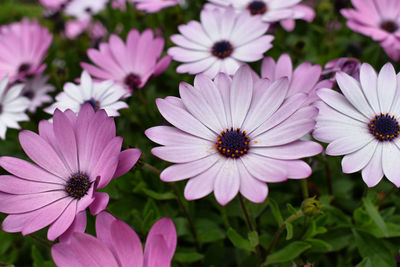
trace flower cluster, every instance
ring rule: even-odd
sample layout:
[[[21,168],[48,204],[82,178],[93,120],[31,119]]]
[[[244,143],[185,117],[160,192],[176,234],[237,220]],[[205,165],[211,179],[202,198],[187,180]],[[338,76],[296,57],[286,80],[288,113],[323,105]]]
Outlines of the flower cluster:
[[[219,206],[226,206],[239,196],[241,205],[245,206],[242,196],[253,203],[265,203],[273,183],[309,178],[327,156],[344,156],[341,162],[343,174],[360,172],[367,187],[375,187],[384,177],[400,188],[400,76],[391,63],[386,63],[378,73],[371,65],[350,57],[327,59],[325,67],[309,62],[299,62],[285,50],[275,57],[264,53],[279,50],[281,45],[272,41],[282,39],[275,31],[281,27],[286,31],[294,31],[296,19],[304,27],[315,18],[314,9],[300,0],[209,0],[198,15],[200,20],[191,20],[178,26],[166,48],[163,29],[125,29],[122,25],[104,27],[101,17],[104,11],[131,14],[127,7],[134,7],[142,17],[179,3],[174,0],[40,0],[41,4],[51,12],[48,16],[63,26],[61,36],[53,35],[36,20],[27,19],[0,26],[0,137],[5,140],[7,128],[21,129],[20,122],[28,121],[44,111],[47,117],[38,123],[38,134],[27,125],[18,133],[19,143],[30,162],[18,157],[0,156],[0,165],[8,174],[0,175],[0,212],[8,215],[2,222],[2,230],[12,233],[21,232],[24,236],[48,227],[47,239],[58,242],[52,246],[51,253],[56,266],[120,266],[171,267],[179,235],[186,234],[181,219],[149,218],[155,214],[124,214],[135,218],[138,234],[127,224],[105,211],[112,200],[112,183],[122,187],[119,177],[142,168],[158,173],[161,181],[170,183],[187,180],[183,194],[187,201],[199,200],[213,193]],[[341,9],[349,28],[375,39],[393,60],[400,60],[400,0],[352,0],[355,9]],[[64,42],[63,37],[74,39],[88,30],[95,41],[75,64],[79,71],[64,79],[56,75],[57,42]],[[273,212],[280,226],[278,233],[286,226],[290,240],[290,223],[300,216],[318,216],[323,208],[315,197],[305,201],[300,209],[285,221],[277,211]],[[172,164],[160,171],[143,160],[142,151],[150,151],[142,142],[118,136],[128,132],[144,136],[159,145],[151,149],[151,155]],[[187,216],[195,243],[198,239],[178,188],[173,186],[174,196],[153,191],[140,184],[133,192],[151,195],[158,200],[176,198]],[[168,80],[181,74],[195,75],[192,81],[173,85],[179,98],[163,92],[158,99],[153,92],[173,83]],[[242,247],[258,253],[260,240],[244,207],[251,234]],[[96,238],[86,232],[88,209],[95,218]],[[156,121],[147,104],[148,97],[161,115]],[[166,73],[168,82],[162,84],[155,78],[163,73],[174,63],[175,74],[171,67]],[[252,62],[258,62],[261,69],[259,73],[253,69]],[[382,226],[383,220],[375,215],[373,222]],[[145,234],[147,238],[144,249],[139,237]],[[266,253],[270,252],[278,235],[273,240]],[[138,127],[138,121],[144,122],[145,127]],[[326,149],[317,141],[328,143]],[[129,124],[121,120],[129,116]],[[308,237],[307,242],[319,241]],[[47,53],[53,43],[55,48]]]

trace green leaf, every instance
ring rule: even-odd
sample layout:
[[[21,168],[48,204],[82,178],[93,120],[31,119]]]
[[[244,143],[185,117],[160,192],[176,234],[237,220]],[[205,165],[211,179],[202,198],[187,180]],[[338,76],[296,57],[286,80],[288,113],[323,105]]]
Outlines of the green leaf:
[[[251,245],[250,246],[250,241],[249,241],[245,239],[240,235],[232,228],[229,228],[227,232],[227,235],[229,239],[235,247],[243,249],[247,251],[253,251],[253,249]]]
[[[32,245],[31,253],[33,261],[33,267],[40,267],[44,266],[44,262],[43,258],[40,253],[34,245]]]
[[[354,230],[353,229],[353,233],[355,238],[355,243],[358,249],[361,256],[363,257],[367,257],[370,259],[373,266],[386,267],[395,267],[396,265],[394,259],[394,257],[386,247],[383,241],[379,239],[368,233],[360,231]]]
[[[373,267],[372,263],[371,262],[370,258],[366,257],[368,258],[364,258],[360,263],[355,266],[357,267]]]
[[[282,249],[276,252],[271,254],[267,259],[266,265],[276,263],[282,263],[292,261],[308,249],[312,247],[311,246],[308,242],[295,241]]]
[[[369,215],[378,227],[383,233],[386,238],[388,235],[388,230],[386,225],[383,219],[378,211],[369,198],[363,198],[363,203],[366,210]]]
[[[293,225],[291,223],[287,223],[286,226],[287,235],[286,236],[286,240],[289,240],[293,238]]]
[[[332,251],[333,247],[328,243],[323,240],[319,239],[310,238],[305,241],[312,245],[312,246],[308,252],[319,253],[326,253]]]
[[[251,232],[249,232],[248,237],[248,238],[250,242],[251,247],[255,248],[255,247],[259,245],[259,237],[257,232],[255,231]]]
[[[171,192],[159,193],[149,189],[145,188],[141,188],[141,191],[148,196],[154,199],[159,200],[168,200],[175,199],[175,195]]]
[[[297,214],[298,210],[297,210],[289,203],[288,202],[287,207],[290,213],[295,214]]]
[[[196,252],[176,252],[174,256],[174,260],[178,262],[185,263],[191,263],[196,262],[204,258],[204,255],[200,254]]]
[[[283,219],[281,214],[280,211],[278,204],[272,199],[268,199],[268,202],[270,206],[271,210],[272,213],[274,217],[278,224],[278,226],[281,226],[283,223]]]

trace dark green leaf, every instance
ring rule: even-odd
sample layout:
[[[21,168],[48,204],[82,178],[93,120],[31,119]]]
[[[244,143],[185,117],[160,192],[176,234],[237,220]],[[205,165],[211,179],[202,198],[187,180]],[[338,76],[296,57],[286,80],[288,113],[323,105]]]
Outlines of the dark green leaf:
[[[287,262],[291,261],[295,259],[305,251],[310,248],[311,248],[311,245],[306,242],[296,241],[292,243],[291,243],[282,249],[276,252],[271,254],[268,258],[266,264],[281,263]]]
[[[229,228],[227,232],[227,235],[230,240],[235,247],[243,249],[248,251],[252,251],[253,249],[249,241],[245,239],[240,235],[232,228]]]

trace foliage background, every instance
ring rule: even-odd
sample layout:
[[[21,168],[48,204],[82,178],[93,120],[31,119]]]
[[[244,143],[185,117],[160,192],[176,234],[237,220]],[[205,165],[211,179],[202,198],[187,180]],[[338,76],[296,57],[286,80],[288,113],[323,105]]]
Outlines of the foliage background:
[[[173,219],[178,231],[178,246],[172,266],[259,266],[255,252],[257,245],[264,255],[278,229],[288,217],[299,209],[303,200],[309,196],[316,196],[322,204],[322,213],[313,217],[300,217],[284,228],[268,259],[270,266],[290,266],[310,263],[318,266],[395,266],[400,246],[400,196],[397,189],[385,179],[375,188],[370,189],[363,183],[360,173],[346,175],[341,172],[340,159],[321,155],[307,160],[313,167],[313,175],[305,182],[290,180],[284,183],[269,185],[270,193],[264,204],[246,203],[256,232],[249,232],[238,197],[225,207],[219,206],[212,195],[197,201],[188,202],[182,197],[185,182],[179,182],[174,185],[161,182],[156,173],[149,168],[137,169],[114,181],[104,189],[111,197],[108,211],[131,225],[144,241],[152,224],[161,217],[169,217]],[[349,0],[318,0],[314,2],[317,18],[310,24],[297,20],[295,32],[287,33],[278,25],[273,29],[275,37],[274,47],[265,54],[277,59],[282,53],[290,54],[296,66],[305,61],[323,65],[329,60],[343,56],[355,57],[380,69],[389,59],[378,44],[368,38],[352,32],[346,27],[344,19],[337,10],[351,5]],[[148,82],[144,89],[136,92],[128,100],[131,109],[122,111],[122,116],[116,119],[118,134],[124,138],[124,147],[139,147],[144,152],[144,161],[160,169],[165,168],[168,164],[151,156],[150,149],[155,145],[144,136],[144,130],[152,126],[166,124],[156,109],[154,98],[178,94],[179,81],[193,82],[193,76],[178,74],[174,71],[178,64],[174,61],[164,74]],[[41,6],[36,1],[0,0],[0,24],[18,21],[24,17],[37,18],[53,32],[55,37],[46,59],[48,66],[46,73],[51,75],[50,82],[56,86],[58,93],[66,81],[72,81],[82,73],[78,62],[88,61],[85,50],[93,45],[85,34],[74,41],[62,38],[54,21],[44,18]],[[110,33],[118,32],[123,39],[132,27],[141,30],[148,28],[159,29],[167,42],[167,48],[173,45],[167,37],[177,32],[177,26],[193,19],[197,20],[204,1],[188,0],[186,9],[179,6],[166,9],[156,14],[145,14],[130,7],[124,12],[109,8],[96,17],[104,23]],[[20,233],[11,234],[0,231],[0,266],[53,266],[45,229],[24,238]],[[18,130],[8,130],[6,141],[0,141],[0,154],[26,158],[18,142]],[[37,131],[38,120],[50,118],[48,114],[39,111],[35,114],[30,114],[31,122],[22,123],[22,128]],[[192,219],[197,237],[195,242],[189,223],[179,203],[180,198]],[[89,216],[88,233],[94,233],[94,218]],[[251,65],[258,73],[261,67],[259,62]],[[0,214],[1,221],[6,215]]]

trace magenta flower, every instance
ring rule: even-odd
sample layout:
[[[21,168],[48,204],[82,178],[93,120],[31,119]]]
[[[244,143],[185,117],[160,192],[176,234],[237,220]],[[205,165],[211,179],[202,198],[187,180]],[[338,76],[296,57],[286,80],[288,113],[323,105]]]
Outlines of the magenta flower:
[[[151,149],[154,155],[164,160],[175,163],[160,174],[161,181],[171,182],[189,179],[185,189],[185,197],[189,200],[200,199],[213,191],[218,203],[225,205],[239,193],[251,201],[259,203],[266,199],[268,192],[266,183],[282,182],[289,178],[299,179],[308,177],[313,170],[300,158],[313,156],[321,152],[322,148],[318,143],[298,140],[312,130],[315,124],[314,119],[318,110],[312,106],[302,107],[308,96],[302,92],[288,97],[289,82],[287,78],[282,78],[272,83],[267,78],[253,82],[253,74],[249,66],[242,66],[232,79],[224,73],[218,74],[214,81],[204,75],[197,75],[193,86],[182,82],[179,89],[181,98],[170,97],[155,100],[162,116],[175,127],[161,126],[150,128],[145,133],[148,138],[162,146]]]
[[[78,266],[131,267],[167,267],[171,266],[171,262],[176,248],[177,240],[177,235],[175,227],[171,219],[167,218],[161,218],[151,228],[146,241],[144,252],[139,237],[131,227],[124,222],[116,219],[108,213],[102,212],[96,218],[96,230],[97,238],[87,234],[75,232],[69,242],[62,242],[57,244],[52,247],[51,251],[53,259],[57,266],[61,267]]]
[[[400,2],[397,0],[389,0],[385,1],[377,0],[351,0],[356,9],[342,9],[341,14],[348,19],[347,26],[354,31],[369,36],[379,42],[389,56],[395,60],[399,60],[400,54]]]
[[[150,13],[155,13],[167,7],[173,6],[178,4],[180,0],[129,0],[129,2],[136,3],[135,8],[136,6],[136,9],[144,11]]]
[[[174,60],[185,63],[176,68],[178,73],[185,73],[194,74],[203,73],[212,79],[220,72],[224,72],[230,75],[234,74],[240,66],[246,62],[252,62],[260,60],[265,52],[272,47],[271,41],[275,38],[270,35],[264,35],[268,29],[268,24],[263,23],[260,17],[256,16],[251,16],[249,12],[244,12],[240,14],[236,14],[233,8],[229,7],[225,11],[204,9],[201,13],[201,23],[192,20],[188,24],[179,26],[180,35],[176,34],[171,36],[171,40],[179,46],[168,49],[168,54],[172,56]]]
[[[342,161],[342,168],[344,173],[353,173],[361,170],[363,180],[370,187],[376,186],[384,175],[399,188],[400,185],[400,127],[399,123],[400,113],[400,97],[399,78],[391,64],[387,63],[381,70],[378,75],[370,65],[362,64],[360,71],[360,82],[343,72],[336,74],[337,82],[344,95],[329,89],[319,89],[318,94],[322,101],[317,102],[319,113],[316,126],[313,135],[316,139],[329,144],[326,150],[326,154],[334,156],[345,155]]]
[[[97,66],[85,63],[81,63],[82,68],[88,71],[91,75],[100,80],[113,80],[123,86],[130,91],[143,87],[151,76],[156,76],[161,74],[169,65],[171,58],[166,56],[158,60],[163,50],[165,40],[161,37],[154,38],[153,33],[150,29],[146,30],[141,34],[135,28],[129,32],[126,44],[116,35],[111,35],[109,43],[100,43],[100,50],[93,49],[89,49],[87,53],[89,57]]]
[[[311,63],[307,62],[300,64],[294,71],[291,59],[288,54],[282,54],[276,63],[271,57],[267,57],[262,61],[261,76],[262,78],[266,78],[273,82],[281,78],[286,77],[289,79],[289,88],[286,97],[292,96],[298,93],[304,93],[308,95],[308,100],[302,105],[306,106],[319,99],[315,92],[321,88],[332,87],[332,83],[328,80],[324,80],[320,81],[320,78],[322,70],[320,65],[312,65]]]
[[[41,121],[39,125],[39,135],[30,131],[21,131],[19,135],[20,144],[27,155],[35,164],[16,158],[4,156],[0,158],[0,165],[13,175],[2,175],[0,179],[0,212],[10,214],[2,223],[3,230],[7,232],[21,232],[26,235],[50,225],[47,236],[49,240],[54,240],[67,231],[70,226],[74,228],[86,223],[85,211],[88,206],[92,214],[97,214],[106,208],[109,198],[108,194],[95,191],[104,187],[113,179],[125,174],[137,161],[141,153],[139,149],[131,149],[121,152],[122,138],[115,135],[115,124],[113,118],[107,117],[105,110],[94,111],[90,104],[85,104],[77,116],[70,110],[63,112],[56,110],[53,119],[53,124],[45,120]],[[77,222],[73,223],[76,217]]]
[[[241,1],[233,0],[209,0],[210,4],[205,5],[205,9],[225,8],[230,6],[234,6],[236,13],[241,13],[246,10],[249,10],[252,15],[261,15],[263,21],[269,23],[280,22],[283,28],[284,28],[288,31],[292,31],[295,26],[295,19],[301,19],[310,22],[314,19],[315,13],[313,9],[307,5],[299,4],[302,0],[292,0],[288,1],[276,0],[239,0]]]
[[[325,66],[325,67],[322,73],[323,76],[328,76],[332,77],[329,79],[333,82],[336,82],[336,73],[342,72],[346,73],[354,78],[359,81],[359,75],[361,64],[359,60],[355,58],[349,58],[343,57],[345,58],[340,58],[329,61]]]
[[[0,27],[0,77],[8,76],[11,83],[17,80],[25,80],[26,75],[35,75],[43,72],[46,66],[42,62],[51,43],[52,37],[47,28],[41,26],[36,20],[32,21],[25,19],[20,22],[14,23]]]

